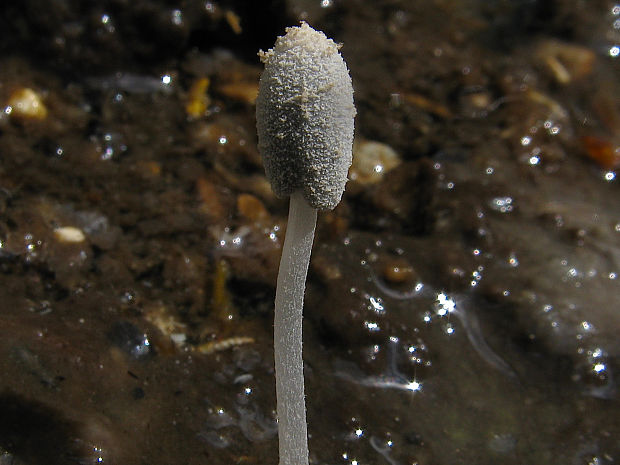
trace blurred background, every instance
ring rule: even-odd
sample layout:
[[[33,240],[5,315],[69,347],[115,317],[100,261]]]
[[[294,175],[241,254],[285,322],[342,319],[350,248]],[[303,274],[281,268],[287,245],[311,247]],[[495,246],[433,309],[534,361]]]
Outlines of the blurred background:
[[[79,464],[277,464],[272,328],[275,280],[286,224],[287,202],[272,195],[256,145],[254,105],[261,68],[256,52],[270,48],[286,27],[304,20],[341,44],[353,80],[357,110],[354,160],[343,202],[332,212],[321,212],[306,292],[304,349],[311,463],[316,465],[613,464],[620,460],[619,362],[620,358],[620,96],[620,3],[604,0],[426,0],[132,1],[24,0],[0,5],[0,430],[0,465]]]

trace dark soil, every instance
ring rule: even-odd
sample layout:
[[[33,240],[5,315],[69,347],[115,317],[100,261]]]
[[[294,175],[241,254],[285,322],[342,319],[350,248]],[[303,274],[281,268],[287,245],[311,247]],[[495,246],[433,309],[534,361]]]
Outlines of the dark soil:
[[[271,193],[256,146],[254,99],[261,67],[255,52],[270,47],[285,27],[304,19],[340,43],[353,78],[357,110],[355,162],[343,201],[333,212],[321,213],[306,293],[304,348],[311,464],[364,464],[612,464],[620,460],[620,338],[620,99],[620,7],[606,1],[365,1],[359,0],[242,2],[25,0],[0,6],[0,395],[0,465],[79,464],[161,465],[176,464],[277,464],[272,329],[274,288],[288,204]],[[390,168],[361,177],[364,167],[382,164],[387,152],[393,156]],[[30,114],[24,106],[27,99],[40,103]]]

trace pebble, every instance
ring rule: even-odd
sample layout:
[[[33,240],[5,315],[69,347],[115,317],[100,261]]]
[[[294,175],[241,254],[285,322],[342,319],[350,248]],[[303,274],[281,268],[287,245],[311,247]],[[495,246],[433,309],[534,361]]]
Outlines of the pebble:
[[[351,168],[349,172],[349,179],[357,182],[361,184],[371,184],[378,183],[386,173],[398,166],[401,162],[399,155],[388,145],[380,142],[372,141],[356,141],[353,148],[353,160]]]
[[[558,83],[562,85],[567,85],[573,81],[586,77],[592,73],[596,55],[591,49],[581,46],[548,39],[537,46],[536,55],[538,59],[544,66],[553,79]]]
[[[269,214],[263,203],[256,197],[250,194],[240,194],[237,198],[237,209],[240,215],[251,221],[256,222],[264,221],[269,218]]]
[[[64,243],[79,243],[85,241],[85,236],[82,230],[76,227],[70,226],[65,226],[54,229],[54,234],[57,240]]]
[[[193,118],[198,118],[204,116],[207,112],[208,107],[210,103],[210,98],[207,92],[209,88],[210,82],[209,78],[204,77],[195,80],[190,88],[188,95],[188,99],[185,108],[187,115]]]
[[[233,32],[237,35],[242,34],[241,19],[235,12],[231,10],[226,10],[225,17],[227,22]]]
[[[592,135],[585,135],[581,140],[587,157],[594,161],[601,167],[605,169],[613,169],[620,166],[620,148],[613,146],[611,140],[605,138]]]
[[[254,104],[258,94],[258,84],[254,82],[237,81],[218,85],[217,89],[219,93],[233,100],[234,100],[249,104]]]
[[[7,112],[13,117],[19,119],[24,119],[42,120],[46,118],[48,111],[42,100],[42,96],[31,88],[20,88],[13,92],[10,97],[5,112]]]
[[[400,258],[395,258],[385,263],[382,274],[384,278],[388,283],[395,284],[402,284],[411,282],[415,278],[416,274],[412,265],[404,259]]]

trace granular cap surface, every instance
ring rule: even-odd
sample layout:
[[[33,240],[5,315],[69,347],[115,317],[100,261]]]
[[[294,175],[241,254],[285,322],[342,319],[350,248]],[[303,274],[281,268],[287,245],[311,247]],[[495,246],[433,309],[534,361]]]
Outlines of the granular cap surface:
[[[256,113],[257,117],[258,146],[263,158],[266,174],[276,195],[284,198],[300,188],[306,200],[312,207],[322,210],[331,210],[340,202],[347,179],[347,173],[351,163],[355,112],[352,82],[346,65],[335,42],[302,21],[301,26],[287,28],[284,36],[278,37],[273,48],[259,54],[265,66],[260,82]]]

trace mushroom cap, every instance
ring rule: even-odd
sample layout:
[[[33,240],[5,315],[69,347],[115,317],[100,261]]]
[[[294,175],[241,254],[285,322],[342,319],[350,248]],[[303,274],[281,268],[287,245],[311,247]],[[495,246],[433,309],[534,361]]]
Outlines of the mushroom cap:
[[[284,36],[279,36],[273,48],[266,52],[258,52],[266,66],[260,80],[256,112],[258,136],[258,146],[263,158],[266,174],[276,195],[283,198],[300,189],[305,199],[314,209],[331,210],[340,202],[346,184],[348,170],[351,164],[355,109],[353,101],[353,88],[348,69],[338,50],[339,46],[321,32],[313,29],[303,21],[300,26],[287,28]]]

